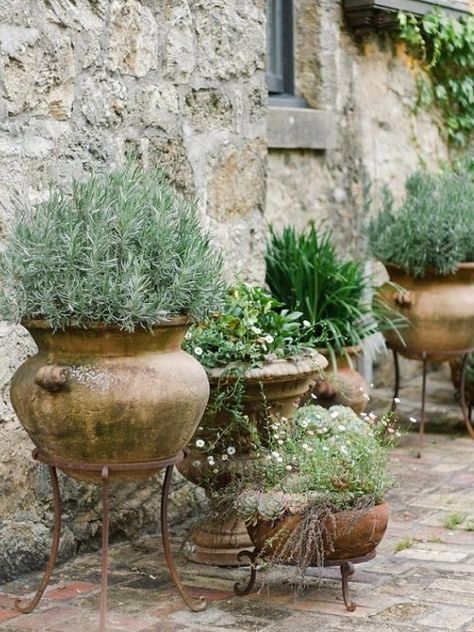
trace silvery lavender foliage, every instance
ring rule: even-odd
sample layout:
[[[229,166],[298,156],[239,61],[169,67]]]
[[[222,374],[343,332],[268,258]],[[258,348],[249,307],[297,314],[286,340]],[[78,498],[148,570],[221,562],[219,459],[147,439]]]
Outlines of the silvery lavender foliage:
[[[148,327],[160,320],[174,315],[187,314],[195,320],[201,319],[219,307],[223,291],[221,256],[212,247],[209,234],[201,227],[195,204],[179,195],[160,170],[143,171],[137,164],[128,163],[122,169],[103,175],[92,175],[82,182],[74,182],[71,196],[55,189],[51,191],[49,199],[34,210],[18,209],[0,263],[2,294],[0,317],[12,320],[43,318],[56,330],[71,325],[86,327],[91,321],[113,324],[130,331],[138,327]]]

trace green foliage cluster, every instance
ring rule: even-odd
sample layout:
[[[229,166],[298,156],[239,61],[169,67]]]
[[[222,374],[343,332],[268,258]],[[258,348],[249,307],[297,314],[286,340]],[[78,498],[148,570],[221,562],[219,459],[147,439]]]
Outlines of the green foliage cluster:
[[[247,488],[238,497],[237,506],[243,518],[252,521],[259,517],[265,519],[274,519],[290,511],[294,513],[306,512],[313,507],[328,507],[335,511],[362,506],[371,506],[381,503],[391,484],[391,478],[387,472],[390,450],[398,433],[393,427],[391,415],[386,415],[377,420],[374,415],[359,417],[349,407],[333,406],[328,410],[316,405],[308,405],[298,410],[290,422],[273,421],[273,432],[270,452],[255,473],[258,484],[251,490],[247,481]]]
[[[456,171],[448,170],[435,174],[424,172],[417,172],[408,178],[405,185],[406,193],[403,203],[396,210],[393,197],[386,188],[383,201],[379,214],[368,224],[369,250],[374,257],[384,263],[395,264],[417,277],[424,277],[430,270],[441,275],[453,273],[461,262],[474,261],[474,179],[468,170],[460,168]]]
[[[224,289],[221,273],[222,265],[221,257],[213,251],[209,235],[202,229],[195,204],[180,196],[159,170],[146,171],[129,162],[124,168],[102,176],[92,175],[82,182],[74,182],[71,196],[60,190],[52,190],[49,199],[34,210],[19,208],[0,263],[0,277],[3,293],[0,309],[2,318],[18,320],[44,318],[55,330],[71,325],[85,327],[93,321],[116,325],[129,331],[139,326],[148,327],[165,318],[184,313],[195,319],[201,319],[219,307]]]
[[[424,107],[437,106],[442,114],[449,139],[460,146],[465,145],[472,136],[474,129],[474,16],[470,15],[458,20],[439,10],[417,19],[411,14],[399,13],[400,32],[399,36],[407,45],[411,53],[421,60],[429,78],[428,82],[420,76],[418,106]]]
[[[290,309],[301,311],[305,319],[311,323],[310,333],[317,336],[324,331],[327,339],[325,345],[332,355],[343,353],[344,347],[360,344],[364,339],[380,330],[394,327],[396,323],[378,298],[372,305],[368,298],[368,289],[371,283],[364,273],[361,262],[342,259],[337,253],[332,241],[332,233],[328,230],[320,231],[312,224],[306,232],[297,232],[295,228],[287,225],[279,235],[272,228],[266,252],[266,282],[274,297]]]
[[[323,338],[316,339],[307,332],[311,323],[301,321],[302,312],[290,312],[286,309],[281,309],[282,305],[262,288],[246,284],[241,284],[229,289],[225,298],[222,312],[203,322],[192,327],[188,333],[185,343],[185,349],[196,357],[208,369],[225,366],[246,370],[280,358],[289,358],[300,357],[308,353],[308,347],[323,343]]]

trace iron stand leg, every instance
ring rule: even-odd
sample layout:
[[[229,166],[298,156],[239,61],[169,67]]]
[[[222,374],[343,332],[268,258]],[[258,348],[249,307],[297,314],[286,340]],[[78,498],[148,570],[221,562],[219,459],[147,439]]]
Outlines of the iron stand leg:
[[[109,468],[105,465],[101,472],[102,484],[101,496],[102,498],[102,541],[101,564],[101,583],[100,606],[99,632],[105,632],[107,607],[108,579],[108,556],[109,534],[109,501],[108,496],[110,480]]]
[[[470,404],[468,407],[466,400],[466,396],[465,392],[466,388],[466,377],[468,364],[469,354],[465,353],[462,358],[461,372],[460,395],[460,400],[462,412],[465,424],[468,432],[471,438],[474,438],[474,429],[472,425],[471,416],[472,411]]]
[[[395,382],[394,393],[391,408],[391,412],[395,412],[397,404],[397,400],[399,396],[400,384],[400,373],[399,360],[397,351],[393,348],[393,354],[395,374]]]
[[[168,520],[168,498],[170,489],[173,470],[174,465],[168,465],[166,469],[161,498],[161,529],[164,552],[166,561],[172,580],[183,600],[190,609],[195,612],[199,612],[205,610],[207,606],[206,602],[202,596],[199,601],[192,599],[184,586],[178,574],[171,548]]]
[[[250,593],[254,586],[256,578],[257,571],[257,567],[256,562],[260,553],[256,550],[252,551],[248,550],[243,550],[238,553],[237,557],[240,562],[244,557],[248,557],[250,561],[250,577],[247,583],[248,584],[241,589],[240,582],[236,582],[234,585],[234,591],[236,595],[240,596],[244,596]]]
[[[21,598],[18,598],[15,603],[15,608],[20,612],[24,614],[28,614],[32,612],[38,604],[42,597],[49,582],[56,563],[58,550],[60,541],[62,519],[61,518],[61,499],[56,467],[52,466],[48,466],[51,482],[53,495],[54,519],[53,538],[48,563],[42,579],[38,587],[34,596],[29,603],[25,605],[21,605]]]
[[[425,418],[426,389],[427,367],[427,355],[425,351],[422,354],[423,367],[422,372],[422,389],[421,412],[420,420],[419,437],[419,451],[416,458],[421,458],[421,451],[424,445]]]
[[[345,562],[340,566],[341,574],[341,580],[343,597],[345,605],[348,611],[353,612],[356,608],[356,603],[351,599],[350,594],[349,583],[349,579],[354,573],[354,565],[350,562]]]

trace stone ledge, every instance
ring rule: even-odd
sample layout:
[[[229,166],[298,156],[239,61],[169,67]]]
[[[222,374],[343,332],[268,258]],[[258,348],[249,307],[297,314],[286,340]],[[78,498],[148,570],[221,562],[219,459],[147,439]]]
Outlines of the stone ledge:
[[[304,149],[327,150],[334,146],[335,135],[335,114],[330,111],[317,110],[308,108],[276,107],[269,107],[267,122],[268,148],[291,149]]]

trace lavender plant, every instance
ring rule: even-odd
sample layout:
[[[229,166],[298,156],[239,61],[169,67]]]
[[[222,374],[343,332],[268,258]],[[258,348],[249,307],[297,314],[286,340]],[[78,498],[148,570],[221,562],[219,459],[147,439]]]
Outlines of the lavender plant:
[[[34,210],[19,207],[0,260],[0,280],[2,287],[0,317],[10,320],[44,319],[56,330],[70,325],[84,327],[93,322],[111,324],[130,331],[138,327],[148,327],[171,316],[185,314],[196,320],[202,319],[220,306],[224,288],[221,272],[222,266],[221,256],[213,250],[209,234],[201,227],[195,203],[180,196],[159,169],[144,171],[137,164],[129,163],[120,169],[103,175],[92,175],[83,181],[74,181],[71,196],[58,189],[51,190],[49,199]]]

